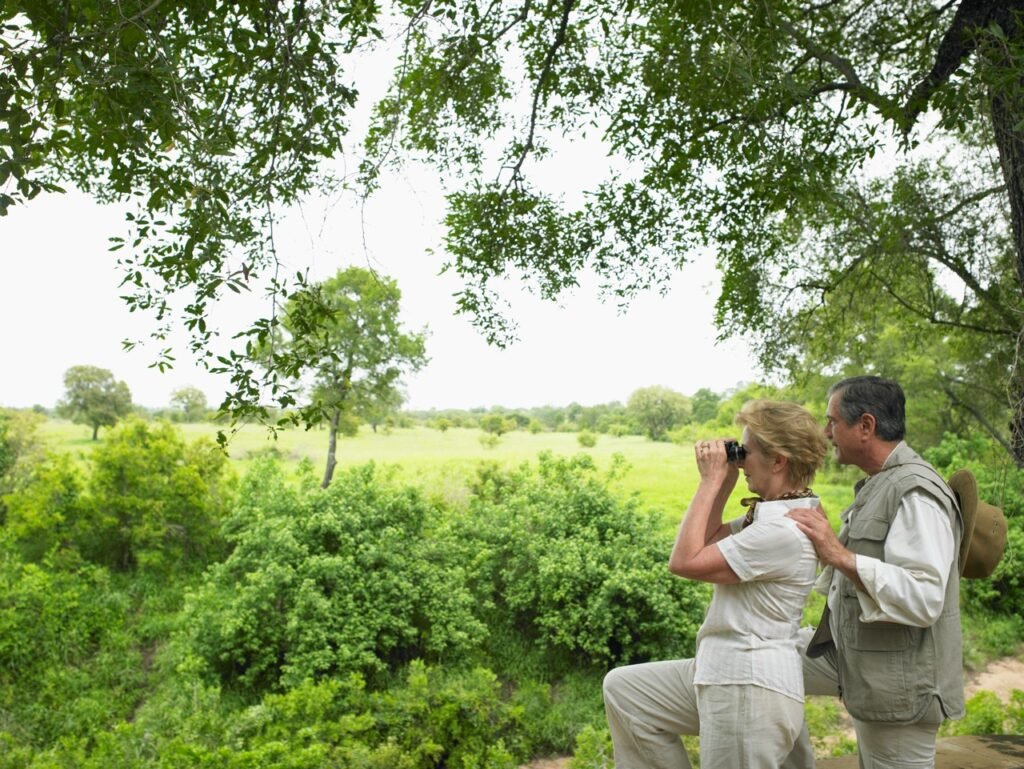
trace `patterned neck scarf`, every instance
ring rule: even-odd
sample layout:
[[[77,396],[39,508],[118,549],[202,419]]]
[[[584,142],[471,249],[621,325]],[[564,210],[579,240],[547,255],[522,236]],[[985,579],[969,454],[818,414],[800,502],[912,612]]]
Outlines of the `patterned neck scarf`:
[[[808,487],[795,491],[787,492],[772,500],[766,500],[759,496],[742,498],[740,502],[744,506],[748,508],[744,517],[743,528],[745,528],[754,522],[754,512],[757,504],[766,501],[773,501],[797,499],[814,496],[812,489]]]

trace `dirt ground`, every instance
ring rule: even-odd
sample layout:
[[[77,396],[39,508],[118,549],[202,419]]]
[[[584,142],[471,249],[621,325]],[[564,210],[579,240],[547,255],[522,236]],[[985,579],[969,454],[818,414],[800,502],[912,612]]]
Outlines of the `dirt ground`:
[[[1024,661],[1019,658],[1010,657],[994,661],[983,670],[973,674],[969,674],[965,686],[965,696],[968,698],[980,690],[992,691],[1004,702],[1008,701],[1013,689],[1018,689],[1024,691]]]
[[[1003,702],[1007,702],[1014,689],[1024,690],[1024,661],[1019,658],[1010,657],[994,661],[983,670],[968,674],[965,684],[965,697],[969,698],[979,690],[988,690],[996,694]],[[569,760],[568,756],[559,758],[541,759],[526,765],[520,769],[566,769]],[[852,725],[848,721],[844,724],[849,737],[853,737]]]

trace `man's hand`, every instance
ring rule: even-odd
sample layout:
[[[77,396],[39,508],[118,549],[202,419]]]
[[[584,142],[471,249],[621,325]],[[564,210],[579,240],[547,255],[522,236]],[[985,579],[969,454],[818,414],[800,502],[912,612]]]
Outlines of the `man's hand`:
[[[786,515],[794,520],[798,528],[810,539],[821,562],[834,567],[851,579],[859,589],[864,589],[856,569],[856,557],[854,553],[843,546],[831,526],[821,506],[814,508],[796,508],[789,511]]]

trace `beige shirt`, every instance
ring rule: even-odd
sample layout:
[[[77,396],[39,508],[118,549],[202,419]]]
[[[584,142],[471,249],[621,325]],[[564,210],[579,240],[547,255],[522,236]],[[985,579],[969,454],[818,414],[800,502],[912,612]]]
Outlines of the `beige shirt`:
[[[776,691],[798,700],[803,701],[803,674],[797,635],[805,602],[816,577],[817,559],[812,543],[785,514],[790,509],[818,506],[817,497],[758,503],[752,526],[742,529],[740,520],[732,522],[733,534],[716,543],[721,553],[741,581],[736,584],[718,584],[697,638],[695,685],[752,684]]]

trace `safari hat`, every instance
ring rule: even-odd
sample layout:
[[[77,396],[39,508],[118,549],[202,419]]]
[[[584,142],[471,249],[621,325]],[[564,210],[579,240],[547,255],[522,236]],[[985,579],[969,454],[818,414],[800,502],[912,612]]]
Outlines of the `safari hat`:
[[[963,533],[959,553],[959,567],[961,576],[975,579],[988,577],[994,570],[1003,555],[1007,538],[1007,523],[1002,510],[979,499],[977,481],[969,469],[958,469],[949,479],[948,484],[958,498],[963,522]]]

